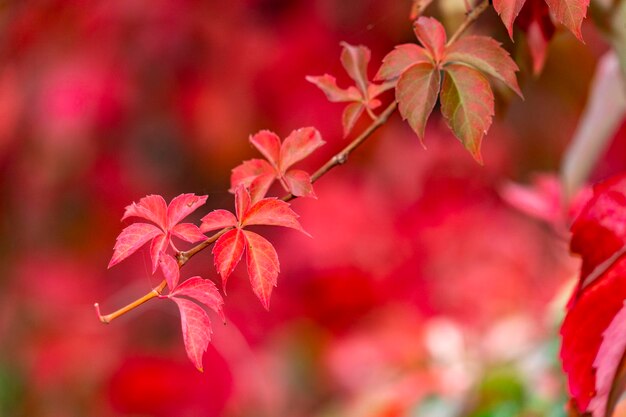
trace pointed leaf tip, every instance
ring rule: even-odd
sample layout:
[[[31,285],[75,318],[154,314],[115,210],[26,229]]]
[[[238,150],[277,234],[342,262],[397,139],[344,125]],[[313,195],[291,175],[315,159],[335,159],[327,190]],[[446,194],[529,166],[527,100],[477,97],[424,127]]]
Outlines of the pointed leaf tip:
[[[452,64],[445,67],[445,74],[440,97],[442,113],[447,124],[456,136],[479,164],[483,164],[480,150],[482,139],[491,124],[494,111],[494,97],[489,83],[480,72],[464,65]]]
[[[435,69],[431,63],[420,63],[412,66],[402,73],[398,81],[396,89],[396,98],[399,104],[399,109],[403,119],[408,120],[409,124],[423,143],[425,128],[428,119],[436,103],[440,88],[440,71]]]
[[[449,63],[457,62],[466,64],[501,81],[510,88],[521,98],[524,98],[517,81],[516,72],[520,70],[507,51],[501,47],[501,44],[493,39],[485,36],[471,36],[462,37],[449,47],[446,51],[444,62]]]
[[[278,256],[272,244],[260,235],[249,231],[244,231],[247,245],[246,256],[248,274],[252,287],[253,291],[262,303],[266,310],[269,310],[271,293],[273,289],[277,284],[277,277],[280,270]]]
[[[151,224],[143,223],[133,223],[122,230],[120,234],[116,239],[113,255],[108,265],[108,269],[122,261],[137,251],[141,247],[149,241],[162,234],[162,231],[157,227]]]
[[[367,72],[367,67],[371,57],[370,49],[362,45],[355,46],[345,42],[340,42],[343,49],[341,54],[340,59],[344,68],[348,74],[355,82],[360,91],[364,94],[367,90],[368,81]]]
[[[226,287],[226,282],[231,273],[232,273],[242,257],[245,247],[245,241],[241,229],[235,229],[227,232],[218,239],[215,244],[212,251],[214,258],[214,263],[216,268],[222,279],[223,287]]]
[[[210,319],[204,309],[194,302],[187,299],[176,297],[170,297],[178,306],[181,318],[181,325],[184,343],[187,354],[190,360],[199,371],[203,372],[202,358],[208,347],[211,337],[212,332]]]
[[[445,49],[445,45],[447,41],[447,37],[443,25],[435,18],[422,16],[415,21],[413,27],[415,35],[420,42],[430,53],[436,63],[439,63],[443,57]]]

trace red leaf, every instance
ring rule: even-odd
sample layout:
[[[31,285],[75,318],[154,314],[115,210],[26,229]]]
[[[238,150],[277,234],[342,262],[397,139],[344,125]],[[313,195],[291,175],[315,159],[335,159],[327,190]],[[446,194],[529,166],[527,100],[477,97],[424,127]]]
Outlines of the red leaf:
[[[561,356],[563,367],[567,374],[570,394],[581,412],[592,412],[595,417],[605,417],[604,412],[614,405],[607,403],[626,345],[626,334],[622,317],[626,295],[626,174],[594,186],[594,195],[572,226],[571,251],[582,256],[582,266],[579,284],[570,301],[567,314],[561,328],[562,341]]]
[[[617,397],[611,398],[611,392],[614,387],[624,353],[626,350],[626,309],[622,303],[622,306],[602,335],[602,340],[595,360],[593,366],[596,370],[595,378],[596,380],[596,395],[590,402],[588,408],[593,417],[604,417],[612,413]]]
[[[180,277],[180,270],[176,259],[170,255],[161,252],[159,259],[159,265],[167,283],[169,289],[172,291],[175,289],[178,284]]]
[[[239,228],[228,231],[217,240],[213,248],[212,252],[214,256],[214,261],[216,268],[222,279],[223,288],[225,287],[227,279],[233,271],[240,260],[243,254],[245,247],[243,232]]]
[[[558,21],[564,25],[581,41],[583,42],[581,30],[582,21],[586,16],[587,9],[589,5],[589,0],[545,0],[551,11]]]
[[[591,197],[591,188],[583,187],[574,196],[568,196],[560,180],[555,175],[543,174],[534,176],[530,185],[523,185],[511,182],[505,184],[500,191],[502,198],[515,208],[532,217],[542,220],[562,229],[567,229],[571,223],[571,219],[577,217]]]
[[[619,255],[626,245],[626,176],[619,176],[595,185],[593,190],[595,194],[573,224],[571,229],[572,237],[570,248],[572,252],[581,255],[583,261],[581,269],[579,288],[581,290],[601,273],[605,262]]]
[[[209,213],[201,219],[201,223],[200,230],[206,232],[215,230],[219,230],[228,227],[234,227],[238,224],[237,219],[231,212],[222,209],[218,209],[213,211]]]
[[[277,283],[277,278],[279,271],[279,262],[278,257],[274,248],[269,241],[257,234],[249,231],[244,231],[245,236],[247,243],[246,257],[248,273],[253,291],[267,310],[269,310],[270,299],[273,288]]]
[[[173,227],[171,231],[173,235],[185,241],[192,243],[198,242],[206,239],[206,237],[196,225],[189,223],[181,223]]]
[[[466,148],[478,162],[482,163],[480,151],[481,140],[491,125],[494,109],[494,98],[488,81],[477,71],[463,65],[453,64],[445,67],[445,74],[440,97],[442,113],[448,125],[452,130],[456,137],[460,139]]]
[[[411,127],[417,134],[419,138],[423,141],[426,123],[435,105],[440,87],[440,71],[435,69],[430,63],[420,63],[412,66],[402,73],[398,81],[396,89],[396,97],[399,104],[399,109],[403,119],[408,120]]]
[[[415,23],[413,28],[416,36],[421,43],[430,53],[436,63],[441,62],[444,54],[445,46],[447,39],[444,27],[443,27],[439,21],[431,17],[419,17]]]
[[[290,207],[288,203],[272,198],[266,198],[256,203],[245,213],[244,217],[240,218],[241,227],[253,225],[268,225],[288,227],[298,230],[306,234],[297,220],[298,216]]]
[[[150,251],[152,263],[152,273],[154,274],[159,264],[160,255],[165,252],[170,241],[168,236],[164,234],[160,234],[154,238],[151,244]]]
[[[265,197],[270,187],[276,179],[276,174],[270,175],[264,175],[258,176],[255,180],[251,182],[248,188],[249,190],[251,201],[253,203]]]
[[[134,223],[123,229],[119,236],[117,237],[113,255],[108,265],[108,269],[117,264],[135,252],[142,246],[149,241],[162,233],[160,229],[153,225],[145,223]]]
[[[150,195],[141,199],[138,203],[134,203],[126,207],[122,220],[131,217],[139,217],[154,222],[158,227],[143,223],[136,223],[124,229],[117,239],[113,257],[109,263],[109,267],[118,263],[133,253],[141,246],[151,239],[154,239],[151,245],[152,272],[156,271],[158,265],[161,252],[165,252],[167,247],[170,243],[170,232],[181,239],[191,242],[196,242],[206,238],[194,224],[176,224],[206,202],[207,196],[196,196],[192,194],[183,194],[174,198],[168,207],[164,199],[158,195]]]
[[[208,197],[207,195],[201,196],[197,196],[191,193],[186,194],[182,194],[176,197],[172,200],[167,208],[168,227],[171,228],[193,212],[200,206],[205,204]]]
[[[491,38],[483,36],[466,36],[456,41],[446,50],[445,63],[456,62],[464,63],[496,78],[503,82],[521,97],[523,96],[517,82],[516,73],[519,69],[506,50],[503,49],[498,42]]]
[[[342,123],[344,131],[344,137],[348,135],[365,108],[372,110],[380,106],[381,102],[375,97],[393,87],[393,83],[373,84],[367,79],[367,68],[371,55],[370,50],[362,45],[354,46],[342,41],[341,62],[349,76],[355,81],[357,88],[352,86],[347,89],[342,89],[337,86],[335,78],[327,74],[315,77],[309,76],[305,78],[323,90],[330,102],[353,102],[344,111],[342,117]],[[289,164],[284,160],[279,173],[283,176]]]
[[[526,33],[527,42],[532,60],[533,73],[537,75],[541,73],[546,60],[548,44],[555,31],[555,27],[552,21],[548,7],[543,0],[528,0],[526,5],[521,12],[517,23]]]
[[[191,361],[199,371],[203,372],[202,358],[204,353],[207,349],[211,338],[212,329],[210,320],[205,310],[192,301],[183,298],[173,297],[169,298],[178,305],[181,317],[181,324],[185,348],[188,356]]]
[[[381,94],[386,91],[391,89],[395,87],[395,81],[391,80],[392,81],[387,81],[380,84],[370,83],[368,87],[368,97],[370,97],[370,101],[366,104],[371,109],[375,109],[381,105],[381,101],[373,98]]]
[[[278,165],[281,145],[279,137],[273,132],[266,130],[262,130],[257,133],[250,136],[250,141],[267,159],[273,166],[277,167]]]
[[[355,125],[358,119],[366,108],[361,102],[357,102],[347,105],[342,114],[342,120],[343,134],[346,138]]]
[[[493,4],[494,8],[501,18],[508,31],[510,38],[513,39],[513,24],[515,20],[520,12],[526,0],[493,0]]]
[[[167,230],[167,204],[161,195],[149,195],[140,199],[139,203],[133,203],[126,207],[122,220],[124,220],[129,217],[139,217],[151,221],[164,230]]]
[[[366,92],[368,83],[367,74],[367,66],[371,57],[370,49],[362,45],[354,46],[344,42],[340,42],[343,48],[340,59],[344,68],[348,74],[355,82],[361,92]]]
[[[222,297],[213,282],[197,276],[188,279],[178,286],[169,296],[183,296],[191,298],[208,307],[217,313],[224,322],[225,322],[223,307],[224,302]]]
[[[308,156],[315,150],[325,143],[322,139],[318,130],[312,127],[307,127],[292,131],[284,141],[280,150],[280,161],[279,168],[282,175],[292,165]]]
[[[564,370],[567,374],[569,391],[581,412],[591,411],[589,407],[592,399],[596,396],[598,388],[596,377],[597,373],[594,364],[604,362],[611,362],[611,358],[602,358],[599,354],[600,347],[603,342],[603,335],[618,314],[623,308],[623,304],[626,297],[626,257],[622,256],[617,262],[588,287],[584,291],[577,300],[573,300],[561,328],[562,342],[560,354]],[[609,367],[616,368],[618,363],[602,363],[604,374]],[[603,241],[589,241],[589,245],[600,245]],[[603,379],[600,383],[600,387],[604,390],[607,382]],[[594,402],[594,406],[598,408],[598,401],[603,402],[600,398]]]
[[[362,95],[356,87],[351,86],[346,89],[343,89],[337,86],[336,78],[327,74],[320,76],[306,76],[305,79],[320,88],[326,95],[329,101],[334,102],[338,102],[359,101],[362,99]]]
[[[267,179],[263,182],[269,182],[267,190],[276,177],[276,169],[269,164],[266,160],[258,159],[250,159],[252,160],[245,161],[241,164],[233,169],[231,175],[231,185],[230,192],[234,193],[237,187],[241,185],[246,187],[250,187],[253,181],[257,180],[260,177]]]
[[[302,170],[296,170],[294,169],[287,172],[284,177],[287,183],[292,194],[299,197],[305,197],[318,198],[315,194],[312,186],[311,179],[310,175],[306,172]]]
[[[409,67],[418,63],[434,63],[434,62],[426,50],[418,45],[412,44],[403,44],[397,46],[383,58],[383,63],[375,77],[376,80],[387,80],[397,78]]]
[[[235,192],[235,212],[238,219],[241,220],[246,214],[250,207],[251,201],[250,196],[248,191],[245,187],[239,186]]]

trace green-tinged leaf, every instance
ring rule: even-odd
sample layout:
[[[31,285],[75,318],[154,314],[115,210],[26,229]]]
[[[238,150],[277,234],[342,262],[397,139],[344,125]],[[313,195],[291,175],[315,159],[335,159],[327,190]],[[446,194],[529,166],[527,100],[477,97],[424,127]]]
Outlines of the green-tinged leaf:
[[[484,36],[466,36],[453,43],[446,51],[444,62],[448,63],[457,62],[466,64],[474,67],[477,69],[498,79],[504,83],[521,97],[523,96],[517,82],[516,73],[519,69],[506,50],[502,48],[500,43],[491,38]]]
[[[431,17],[419,17],[414,24],[414,32],[418,39],[422,44],[432,55],[436,63],[442,60],[444,54],[445,46],[447,39],[444,27],[439,21]]]
[[[375,77],[376,80],[387,80],[394,79],[400,76],[400,74],[412,65],[419,63],[426,63],[433,62],[432,58],[425,49],[415,44],[403,44],[397,46],[383,58],[383,62],[378,72]]]
[[[545,0],[555,18],[566,27],[582,42],[582,37],[581,28],[582,22],[586,15],[589,4],[589,0]]]
[[[411,127],[417,134],[419,138],[423,141],[426,123],[435,105],[440,87],[440,71],[434,68],[432,64],[426,63],[421,63],[412,66],[401,74],[396,89],[396,98],[399,104],[399,109],[403,119],[408,120]]]
[[[482,139],[491,125],[494,112],[494,95],[487,80],[480,72],[463,65],[453,64],[446,67],[440,96],[442,113],[448,125],[475,159],[482,164],[480,149]]]

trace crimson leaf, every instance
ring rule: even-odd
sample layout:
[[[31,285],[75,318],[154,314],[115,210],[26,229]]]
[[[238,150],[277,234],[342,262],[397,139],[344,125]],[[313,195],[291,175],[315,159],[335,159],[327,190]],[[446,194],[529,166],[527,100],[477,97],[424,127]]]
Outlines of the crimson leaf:
[[[265,308],[269,308],[269,301],[272,289],[276,284],[276,280],[279,270],[278,258],[272,244],[257,234],[242,229],[246,227],[256,225],[265,225],[289,227],[307,234],[302,228],[297,219],[297,215],[286,202],[272,198],[266,198],[252,203],[248,191],[243,186],[239,186],[235,193],[236,216],[224,210],[216,210],[206,215],[202,220],[202,230],[214,230],[222,226],[235,228],[220,236],[213,247],[214,263],[224,285],[245,252],[247,262],[249,278],[254,292],[263,304]]]
[[[374,84],[367,79],[367,67],[371,58],[370,50],[362,45],[354,46],[342,41],[342,51],[340,59],[345,70],[352,79],[356,85],[343,89],[337,86],[335,77],[327,74],[320,76],[307,76],[306,80],[314,84],[323,91],[331,102],[351,102],[344,110],[342,117],[344,136],[348,135],[361,115],[366,109],[371,115],[371,111],[380,106],[381,102],[376,97],[394,86],[393,83]]]
[[[570,301],[565,319],[561,328],[562,342],[560,357],[568,379],[569,391],[579,411],[592,413],[594,417],[604,417],[612,408],[614,404],[611,394],[626,344],[626,330],[623,323],[623,307],[626,296],[626,214],[626,176],[622,175],[595,186],[593,196],[572,226],[571,251],[582,256],[582,265],[579,283]]]
[[[175,302],[179,309],[181,317],[181,324],[185,348],[189,358],[199,371],[203,371],[202,359],[203,355],[206,351],[211,338],[212,331],[210,318],[206,312],[199,304],[203,305],[213,310],[224,320],[222,308],[223,304],[223,300],[212,281],[202,279],[201,277],[195,276],[185,281],[169,294],[168,298]]]
[[[162,196],[156,195],[150,195],[143,198],[137,203],[132,204],[126,207],[122,220],[131,217],[138,217],[149,221],[155,224],[141,223],[134,223],[124,229],[117,238],[113,255],[108,266],[110,268],[130,256],[146,243],[152,240],[150,251],[152,260],[152,272],[156,271],[161,254],[166,251],[171,242],[171,234],[190,243],[194,243],[204,239],[205,237],[197,226],[190,223],[178,223],[206,202],[208,196],[197,196],[193,194],[181,194],[173,199],[168,207]]]
[[[320,134],[313,126],[292,131],[282,144],[279,137],[273,132],[263,130],[250,137],[250,142],[266,157],[268,161],[257,159],[246,161],[233,170],[231,176],[231,192],[235,192],[239,186],[244,186],[250,190],[252,201],[257,201],[263,198],[274,181],[278,178],[286,190],[296,196],[315,198],[310,176],[304,171],[290,169],[292,165],[309,156],[312,152],[325,143],[322,139]]]

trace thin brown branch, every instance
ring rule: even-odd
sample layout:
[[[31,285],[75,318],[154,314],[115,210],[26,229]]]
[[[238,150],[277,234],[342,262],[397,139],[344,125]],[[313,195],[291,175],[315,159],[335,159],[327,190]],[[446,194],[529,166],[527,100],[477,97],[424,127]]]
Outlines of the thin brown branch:
[[[312,183],[316,181],[337,165],[344,164],[347,160],[349,155],[364,142],[380,127],[384,124],[395,110],[397,106],[395,100],[356,138],[343,149],[332,157],[311,176]],[[167,285],[165,279],[156,287],[152,289],[149,293],[108,315],[101,315],[98,302],[94,304],[97,314],[101,322],[108,323],[117,318],[141,305],[149,300],[160,296]],[[176,256],[180,269],[194,256],[208,247],[213,243],[221,236],[233,228],[224,228],[207,239],[203,241],[189,250],[180,252]],[[297,197],[287,193],[282,199],[284,201],[289,201]]]
[[[468,27],[476,21],[483,12],[489,8],[489,0],[483,0],[481,2],[468,12],[464,20],[454,33],[449,39],[446,46],[448,46],[455,42],[463,33]]]
[[[159,297],[167,285],[166,281],[164,279],[159,285],[143,296],[110,314],[106,315],[101,315],[99,304],[95,302],[94,307],[99,319],[103,323],[108,324],[113,320],[138,307],[151,299]],[[225,228],[205,240],[188,251],[179,252],[176,256],[179,268],[182,268],[190,258],[210,245],[218,239],[222,235],[227,232],[231,228]]]
[[[385,124],[388,119],[397,108],[397,104],[394,100],[357,138],[356,138],[338,153],[333,156],[311,176],[311,181],[314,182],[323,176],[328,172],[335,167],[346,163],[350,154],[362,144],[380,127]],[[281,198],[284,201],[289,201],[297,197],[290,194],[288,194]]]
[[[397,103],[394,101],[377,117],[373,121],[363,132],[343,149],[332,157],[311,176],[312,183],[316,181],[335,167],[346,163],[350,154],[362,144],[380,127],[385,124],[389,117],[397,109]],[[125,306],[108,315],[101,315],[98,302],[94,304],[97,313],[99,318],[103,323],[107,323],[143,304],[151,299],[159,297],[167,285],[163,280],[157,287],[153,288],[150,292]],[[225,228],[194,247],[187,251],[179,252],[176,256],[178,263],[180,269],[194,256],[208,247],[213,243],[222,235],[227,232],[231,228]],[[483,0],[471,10],[467,14],[465,19],[448,41],[447,46],[456,41],[462,34],[489,6],[489,0]],[[288,194],[282,197],[282,201],[289,201],[297,197],[291,194]]]
[[[139,306],[153,298],[158,297],[162,292],[166,285],[166,281],[162,281],[158,286],[154,288],[148,293],[138,299],[108,315],[102,315],[100,312],[100,308],[98,303],[93,304],[100,321],[103,323],[107,324],[118,317],[123,315]]]

